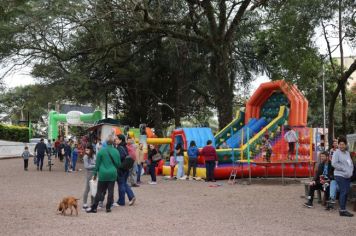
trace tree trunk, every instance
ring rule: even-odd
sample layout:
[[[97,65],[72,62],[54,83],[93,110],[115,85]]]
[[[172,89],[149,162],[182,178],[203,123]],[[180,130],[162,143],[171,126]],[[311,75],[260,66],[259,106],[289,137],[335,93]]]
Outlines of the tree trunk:
[[[347,108],[346,91],[346,84],[344,84],[341,89],[342,101],[342,131],[345,135],[347,132],[347,117],[346,112]]]
[[[211,90],[214,91],[215,97],[214,95],[214,100],[218,113],[219,130],[223,129],[226,125],[230,123],[233,117],[232,106],[233,96],[234,98],[233,89],[233,85],[234,87],[233,81],[230,81],[229,72],[229,52],[224,47],[219,50],[215,51],[211,60],[211,77],[210,82]]]
[[[344,57],[343,46],[343,42],[342,31],[343,33],[342,26],[342,0],[339,0],[338,3],[339,9],[338,13],[338,17],[339,37],[340,60],[340,78],[343,76],[344,72]],[[342,102],[342,131],[345,135],[347,130],[346,128],[347,124],[346,111],[347,107],[346,94],[346,84],[343,84],[341,88]]]
[[[343,87],[345,87],[346,81],[339,80],[336,88],[332,94],[331,97],[329,105],[328,120],[328,141],[329,147],[330,149],[333,142],[334,136],[334,112],[335,106],[337,99],[338,96]]]
[[[163,137],[162,121],[162,117],[161,108],[160,106],[156,106],[155,108],[155,112],[153,114],[154,126],[155,130],[155,134],[159,137]],[[157,103],[158,102],[154,103],[157,104]]]

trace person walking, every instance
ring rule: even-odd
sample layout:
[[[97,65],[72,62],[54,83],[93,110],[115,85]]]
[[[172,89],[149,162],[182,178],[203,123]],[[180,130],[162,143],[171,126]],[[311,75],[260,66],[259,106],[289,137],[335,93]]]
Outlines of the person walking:
[[[143,144],[141,143],[139,143],[139,145],[136,151],[137,170],[137,184],[141,184],[141,180],[140,180],[143,167],[144,161],[144,153]]]
[[[340,191],[339,202],[340,207],[339,214],[341,216],[351,217],[354,215],[346,210],[347,197],[350,187],[350,179],[353,174],[353,170],[354,166],[349,152],[346,149],[347,141],[345,137],[340,137],[338,140],[338,149],[334,153],[332,159],[332,165],[334,168],[334,174],[338,187]]]
[[[99,176],[97,193],[95,197],[94,202],[91,206],[86,212],[89,213],[96,213],[98,205],[106,191],[108,191],[106,206],[106,211],[107,213],[111,212],[111,207],[113,203],[114,193],[115,180],[117,180],[117,174],[118,168],[121,164],[120,155],[117,149],[113,147],[114,140],[110,136],[107,141],[107,147],[103,148],[97,153],[96,164],[93,179],[96,179],[97,176]]]
[[[65,142],[61,136],[60,140],[60,144],[58,146],[58,155],[61,163],[62,161],[63,163],[63,160],[65,156]]]
[[[131,168],[129,172],[129,176],[128,180],[132,188],[133,187],[139,187],[139,185],[137,183],[137,174],[138,166],[136,152],[137,154],[136,148],[137,150],[135,143],[133,139],[129,138],[127,142],[127,147],[129,156],[131,157],[134,162],[133,164],[133,168]]]
[[[28,162],[29,158],[31,155],[29,151],[28,145],[27,147],[26,145],[22,154],[22,155],[24,162],[24,170],[27,171],[28,171]]]
[[[86,148],[85,149],[85,153],[83,159],[84,163],[84,167],[86,171],[85,188],[83,196],[83,208],[85,211],[88,207],[87,203],[88,199],[88,194],[90,190],[90,180],[94,177],[96,157],[94,153],[93,147],[91,144],[87,144]],[[91,197],[91,205],[95,204],[94,203],[94,197],[90,195]]]
[[[190,173],[192,166],[193,168],[193,179],[197,178],[196,177],[196,170],[198,159],[199,154],[199,150],[196,145],[195,141],[191,141],[187,152],[188,154],[189,161],[188,164],[188,169],[187,178],[185,179],[189,180]]]
[[[53,141],[54,145],[55,158],[59,158],[59,153],[60,153],[59,149],[59,145],[61,144],[60,140],[60,136],[58,136],[57,140],[55,140]]]
[[[78,158],[78,146],[77,142],[74,146],[74,149],[73,147],[71,158],[72,156],[71,160],[72,166],[72,171],[75,172],[76,170],[76,165]]]
[[[181,180],[185,179],[184,176],[184,151],[181,143],[178,143],[175,149],[176,153],[176,160],[178,163],[178,169],[176,178]]]
[[[37,158],[37,171],[42,171],[44,158],[46,152],[48,155],[48,150],[43,138],[41,138],[39,143],[37,143],[35,147],[34,152]]]
[[[218,162],[216,150],[213,146],[211,140],[207,140],[207,145],[202,149],[201,154],[204,158],[206,167],[206,177],[205,181],[207,182],[212,181],[212,182],[216,182],[214,175],[215,166],[219,165],[218,164]]]
[[[65,164],[64,168],[65,166],[65,172],[67,172],[67,173],[71,171],[70,169],[71,161],[71,154],[72,150],[71,149],[70,144],[69,142],[65,142],[64,145],[64,152]]]
[[[127,194],[129,201],[129,205],[133,205],[136,199],[134,194],[131,188],[127,183],[130,172],[131,167],[129,168],[119,168],[117,181],[119,186],[118,189],[119,196],[118,200],[114,204],[114,206],[124,206],[125,204],[125,194]],[[116,142],[118,146],[117,147],[118,152],[119,150],[120,155],[121,163],[127,163],[126,158],[127,160],[128,154],[128,150],[126,142],[126,137],[121,134],[117,136]]]

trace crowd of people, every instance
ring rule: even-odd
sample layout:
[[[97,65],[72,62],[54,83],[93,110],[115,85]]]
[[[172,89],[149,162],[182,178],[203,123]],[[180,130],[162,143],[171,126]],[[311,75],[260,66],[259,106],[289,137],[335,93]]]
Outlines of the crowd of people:
[[[83,209],[90,213],[95,213],[98,207],[103,207],[104,197],[107,193],[106,212],[111,212],[112,207],[125,205],[126,194],[129,200],[129,205],[133,205],[137,199],[131,187],[139,187],[141,183],[141,176],[145,166],[151,178],[150,185],[157,185],[156,168],[163,155],[153,144],[148,145],[147,161],[144,157],[144,145],[140,142],[137,146],[134,140],[121,134],[117,136],[111,136],[103,142],[97,138],[93,143],[86,142],[83,156],[84,168],[86,172],[85,185],[83,197]],[[347,138],[341,137],[333,143],[329,151],[324,151],[319,154],[319,163],[313,179],[309,185],[308,201],[304,205],[309,208],[313,207],[314,194],[315,190],[322,190],[327,200],[326,209],[329,210],[335,208],[336,197],[339,197],[340,216],[352,217],[354,215],[345,209],[351,181],[356,180],[356,168],[347,149]],[[214,170],[218,163],[217,153],[212,141],[208,140],[205,147],[198,149],[195,141],[191,141],[187,150],[188,158],[188,171],[186,176],[184,172],[184,144],[178,143],[170,153],[169,163],[170,167],[170,179],[189,180],[196,180],[196,171],[199,155],[204,158],[206,170],[206,181],[215,182]],[[43,138],[35,147],[35,162],[38,171],[42,171],[45,155],[54,154],[64,165],[65,172],[71,172],[76,171],[76,164],[79,154],[79,144],[71,140],[67,141],[59,137],[57,141],[53,140],[53,147],[50,142],[45,144]],[[263,138],[262,152],[268,161],[271,155],[270,151],[271,147],[268,136]],[[88,201],[91,179],[98,179],[97,193],[94,197],[90,195],[90,206]],[[26,146],[23,153],[24,165],[24,170],[28,171],[28,160],[31,154]],[[118,186],[118,199],[114,202],[114,191],[115,181]],[[289,142],[289,149],[292,154],[294,147],[293,142]],[[177,172],[175,177],[173,174],[177,165]]]
[[[315,176],[309,185],[308,201],[304,205],[310,209],[313,205],[314,192],[317,190],[321,190],[325,193],[325,197],[327,200],[326,210],[334,209],[337,193],[339,193],[339,212],[340,216],[353,217],[353,214],[346,210],[346,205],[351,182],[352,181],[356,180],[356,167],[351,158],[350,154],[347,150],[347,141],[345,137],[340,137],[339,139],[334,141],[333,146],[329,152],[324,151],[319,154],[320,163],[317,168]]]

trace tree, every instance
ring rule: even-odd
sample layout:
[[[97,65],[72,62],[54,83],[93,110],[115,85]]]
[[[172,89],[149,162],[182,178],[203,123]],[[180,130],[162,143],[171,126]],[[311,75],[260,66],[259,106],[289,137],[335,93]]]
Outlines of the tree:
[[[209,73],[207,79],[210,91],[213,96],[213,102],[217,109],[218,113],[219,127],[222,128],[232,120],[232,102],[234,97],[235,83],[237,78],[245,79],[247,82],[251,77],[251,69],[257,69],[256,63],[250,42],[253,40],[253,34],[259,23],[259,13],[255,10],[267,4],[266,0],[254,1],[248,0],[233,2],[223,0],[218,2],[207,0],[200,1],[194,0],[187,0],[185,1],[179,1],[173,6],[164,6],[157,2],[135,2],[135,12],[138,14],[137,27],[134,32],[145,33],[155,33],[159,35],[166,36],[189,42],[193,42],[206,48],[209,52],[208,56],[209,62]]]
[[[46,94],[44,89],[39,85],[29,85],[22,87],[16,87],[5,92],[0,95],[0,112],[10,115],[11,119],[17,121],[27,121],[27,117],[36,122],[40,120],[43,115],[47,115],[47,108],[48,102],[52,102],[51,97]],[[29,117],[26,116],[29,114]]]
[[[344,56],[343,47],[344,41],[348,41],[351,44],[355,45],[355,32],[353,28],[355,24],[355,3],[351,1],[332,0],[334,1],[329,1],[331,11],[329,16],[321,20],[321,24],[323,31],[325,40],[327,44],[328,53],[327,55],[332,69],[334,81],[337,85],[331,94],[328,115],[328,142],[331,143],[335,135],[334,128],[335,108],[339,94],[341,93],[342,107],[341,111],[342,117],[342,131],[341,133],[345,135],[348,131],[347,125],[348,121],[347,116],[347,106],[346,85],[348,80],[353,72],[356,71],[356,60],[351,64],[349,68],[344,68]],[[329,35],[327,32],[328,27],[332,29],[331,32],[336,32],[338,39],[338,45],[333,49],[329,41]],[[340,67],[337,66],[331,53],[339,47],[340,52]],[[338,24],[336,27],[332,24],[336,17]]]

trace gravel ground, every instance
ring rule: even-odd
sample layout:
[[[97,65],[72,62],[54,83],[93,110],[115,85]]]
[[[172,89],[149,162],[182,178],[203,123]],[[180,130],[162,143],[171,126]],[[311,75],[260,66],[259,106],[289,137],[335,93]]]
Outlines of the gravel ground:
[[[99,210],[97,214],[90,214],[80,211],[78,216],[64,216],[56,214],[56,209],[59,202],[63,197],[71,195],[81,198],[84,187],[84,172],[68,173],[63,172],[63,163],[56,162],[52,173],[46,169],[42,172],[37,172],[31,159],[29,172],[23,171],[23,162],[20,158],[9,160],[0,160],[0,181],[1,187],[0,198],[2,213],[0,217],[0,235],[141,235],[250,235],[352,235],[356,235],[356,217],[350,218],[339,217],[336,210],[329,212],[325,211],[322,206],[316,203],[314,209],[307,209],[302,206],[304,199],[300,198],[304,191],[304,186],[292,182],[283,187],[279,180],[255,180],[252,185],[229,185],[224,181],[217,182],[222,186],[216,187],[210,187],[210,183],[191,181],[168,181],[159,176],[158,185],[152,186],[145,184],[138,188],[134,188],[137,200],[134,206],[116,207],[110,214]],[[147,184],[148,176],[144,176],[143,181]],[[115,199],[117,199],[117,187],[115,187]]]

